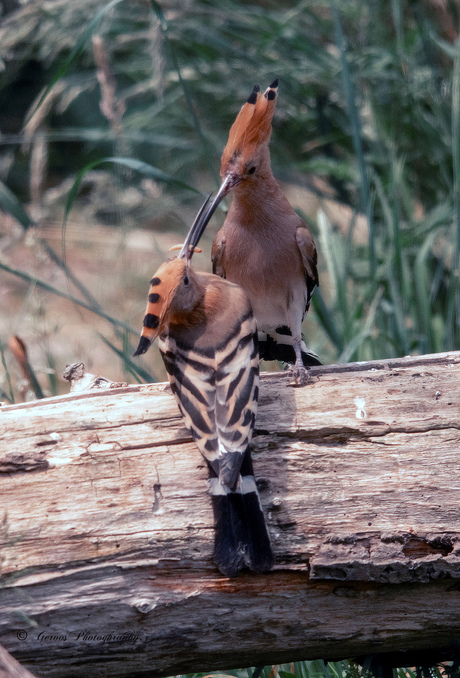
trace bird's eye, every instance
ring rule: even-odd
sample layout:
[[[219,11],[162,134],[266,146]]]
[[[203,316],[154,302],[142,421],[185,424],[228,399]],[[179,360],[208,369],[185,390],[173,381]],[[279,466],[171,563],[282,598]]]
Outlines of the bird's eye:
[[[185,275],[183,279],[183,282],[185,286],[188,286],[189,282],[189,279],[187,275]]]
[[[249,167],[248,174],[254,174],[254,173],[256,169],[255,165],[254,167],[253,165],[250,169]]]

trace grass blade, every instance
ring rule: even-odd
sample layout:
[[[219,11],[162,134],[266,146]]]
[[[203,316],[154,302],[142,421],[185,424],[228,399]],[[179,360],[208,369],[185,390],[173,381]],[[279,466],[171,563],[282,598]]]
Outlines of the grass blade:
[[[45,239],[40,239],[39,241],[46,251],[51,260],[63,271],[66,276],[77,288],[94,308],[102,309],[98,302],[82,283],[76,277],[66,264],[58,255]]]
[[[21,225],[25,229],[27,229],[34,225],[34,222],[28,214],[21,203],[7,186],[0,181],[0,209],[14,217]]]
[[[67,293],[62,291],[35,277],[25,272],[18,269],[15,269],[0,261],[0,269],[4,270],[28,282],[36,285],[40,288],[51,293],[66,299],[84,308],[109,321],[114,326],[118,326],[135,335],[138,336],[138,332],[122,321],[118,320],[101,310],[100,307],[96,308],[90,304],[83,301]]]
[[[335,323],[333,314],[329,310],[320,292],[317,288],[312,298],[312,305],[319,320],[322,328],[326,333],[336,348],[338,352],[342,352],[344,347],[341,335]]]
[[[350,342],[346,345],[339,358],[338,362],[349,362],[364,340],[371,335],[377,311],[383,292],[383,287],[380,287],[374,297],[368,311],[363,323],[362,323],[362,330],[355,335]]]
[[[150,0],[151,5],[154,12],[158,19],[161,30],[165,40],[168,45],[173,65],[178,77],[179,82],[183,91],[187,106],[193,121],[194,127],[203,149],[204,155],[211,173],[214,177],[217,185],[220,184],[219,178],[215,170],[215,167],[212,161],[213,151],[206,139],[204,135],[191,98],[186,82],[183,80],[178,58],[173,44],[169,37],[169,26],[162,9],[161,5],[155,0]]]
[[[99,337],[122,361],[127,370],[137,379],[139,377],[147,383],[156,383],[158,380],[146,370],[136,363],[128,356],[126,352],[122,351],[113,344],[101,334],[98,332]]]
[[[434,240],[438,237],[438,233],[435,231],[428,235],[422,247],[417,254],[414,270],[415,280],[415,291],[418,302],[417,307],[420,325],[420,333],[423,337],[423,344],[420,351],[431,353],[436,351],[436,344],[433,325],[433,314],[430,302],[430,291],[429,280],[427,272],[427,259],[433,245]]]
[[[120,165],[161,182],[191,191],[198,194],[200,193],[198,190],[189,184],[180,180],[145,162],[133,158],[115,157],[108,157],[100,160],[95,163],[92,168],[103,163],[111,163]]]
[[[10,373],[6,363],[4,352],[4,346],[0,343],[0,349],[1,361],[4,368],[9,392],[9,397],[2,389],[2,395],[6,397],[10,403],[15,403],[14,392],[12,386]]]
[[[348,243],[337,234],[333,234],[330,222],[324,211],[320,210],[317,216],[317,220],[319,231],[322,254],[326,261],[327,270],[331,280],[334,293],[334,307],[336,315],[342,317],[343,337],[347,338],[351,315],[349,311],[347,270],[348,258],[346,250]],[[338,341],[333,341],[336,345]]]
[[[459,293],[460,267],[460,131],[459,127],[460,123],[460,41],[458,41],[454,64],[452,90],[452,144],[453,166],[453,198],[454,208],[453,239],[453,251],[452,268],[448,293],[445,341],[445,350],[455,349],[456,343],[455,325],[460,322],[460,313],[459,308],[460,304]]]
[[[30,387],[31,387],[37,399],[43,399],[45,396],[39,383],[37,377],[33,368],[28,359],[27,361],[27,369],[30,383]]]
[[[192,191],[199,194],[198,190],[186,183],[179,180],[157,168],[145,162],[133,158],[111,157],[106,157],[90,163],[80,170],[68,195],[65,208],[63,226],[64,230],[69,212],[78,193],[81,182],[85,174],[89,171],[105,163],[109,163],[116,164],[144,175],[159,181]]]
[[[51,352],[47,351],[46,355],[49,369],[48,375],[49,385],[49,390],[51,395],[55,396],[59,394],[59,385],[57,375],[56,362],[54,357]]]
[[[41,106],[58,80],[65,76],[73,62],[77,60],[94,31],[108,12],[123,0],[112,0],[108,4],[103,7],[92,19],[75,44],[70,53],[62,62],[55,74],[41,96],[39,100],[26,119],[26,125]]]
[[[371,208],[370,189],[363,149],[360,118],[357,105],[353,82],[351,76],[346,53],[345,38],[340,17],[340,13],[335,0],[331,0],[331,9],[333,18],[335,39],[340,53],[340,58],[342,69],[342,78],[352,130],[352,136],[354,149],[357,157],[360,175],[360,185],[362,208],[368,219],[369,235],[369,268],[371,281],[376,285],[376,270],[375,237],[373,225],[373,217]]]
[[[336,256],[338,247],[338,239],[334,239],[331,226],[328,218],[323,210],[319,210],[317,216],[318,229],[322,253],[326,263],[326,267],[331,280],[335,299],[334,300],[335,304],[339,305],[341,283],[338,257]]]

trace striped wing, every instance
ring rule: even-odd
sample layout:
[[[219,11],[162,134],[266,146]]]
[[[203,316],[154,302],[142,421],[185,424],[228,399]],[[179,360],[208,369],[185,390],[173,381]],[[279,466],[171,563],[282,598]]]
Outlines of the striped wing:
[[[184,419],[209,467],[208,487],[212,502],[215,522],[214,560],[221,572],[227,576],[236,576],[245,565],[256,572],[265,572],[272,568],[274,560],[267,528],[253,472],[250,450],[250,445],[258,401],[259,358],[256,325],[252,311],[247,310],[228,333],[224,341],[212,349],[200,350],[170,335],[160,337],[160,348],[173,391]]]
[[[256,324],[252,312],[248,311],[230,330],[224,342],[212,349],[199,351],[195,346],[177,340],[170,335],[160,337],[159,345],[172,388],[187,427],[191,430],[196,444],[220,481],[232,489],[237,483],[244,454],[250,442],[257,408],[258,392],[259,363]]]
[[[172,335],[162,335],[159,340],[159,347],[168,375],[172,391],[175,397],[186,426],[192,433],[194,439],[201,452],[206,459],[214,447],[212,442],[215,437],[215,401],[216,401],[214,352],[199,351],[183,341],[177,341]]]
[[[243,456],[247,449],[252,437],[258,402],[259,358],[256,323],[252,311],[248,311],[237,325],[225,346],[218,347],[216,351],[217,370],[216,375],[216,394],[215,417],[217,434],[219,478],[222,483],[233,489],[238,481]]]

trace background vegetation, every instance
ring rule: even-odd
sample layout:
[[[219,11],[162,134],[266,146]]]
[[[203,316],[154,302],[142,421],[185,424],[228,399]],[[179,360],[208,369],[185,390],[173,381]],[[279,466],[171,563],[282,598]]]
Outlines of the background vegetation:
[[[436,666],[392,669],[390,665],[379,662],[378,655],[373,655],[364,659],[362,665],[352,661],[326,662],[322,660],[296,662],[288,664],[231,671],[226,673],[204,674],[191,674],[177,678],[375,678],[458,678],[458,662],[449,662]]]
[[[3,209],[0,270],[4,311],[0,326],[3,372],[0,397],[11,402],[27,389],[18,377],[33,368],[44,395],[66,389],[59,377],[65,364],[77,360],[113,379],[164,379],[157,353],[135,363],[130,358],[141,321],[149,276],[167,255],[168,246],[181,240],[204,194],[217,185],[220,154],[233,118],[256,80],[264,87],[276,76],[280,79],[280,96],[271,145],[274,170],[294,205],[310,224],[319,246],[321,285],[305,327],[308,343],[327,362],[371,359],[459,348],[458,277],[460,242],[459,189],[460,185],[458,3],[445,0],[375,0],[372,4],[356,0],[239,2],[235,0],[174,2],[84,0],[77,4],[62,0],[16,3],[5,3],[0,36],[1,202]],[[19,335],[29,363],[19,372],[12,354],[21,362],[21,347],[6,348],[12,335]],[[42,282],[64,294],[58,300]],[[212,239],[223,213],[208,230]],[[209,268],[208,248],[199,266]]]
[[[321,286],[305,326],[308,342],[325,362],[372,359],[460,348],[459,277],[460,229],[460,52],[458,44],[459,2],[444,0],[296,0],[276,1],[138,0],[37,0],[33,2],[3,1],[0,31],[0,250],[0,398],[9,402],[68,390],[60,377],[65,364],[78,360],[110,379],[149,380],[165,378],[158,356],[153,350],[143,362],[130,359],[141,323],[149,279],[172,245],[181,241],[205,193],[218,185],[219,160],[231,122],[256,81],[265,87],[277,76],[280,80],[280,96],[271,145],[274,173],[314,233],[319,249]],[[276,670],[264,669],[263,678],[317,677],[344,678],[369,674],[370,668],[349,663],[303,662]],[[457,671],[453,666],[424,672],[436,676]],[[221,213],[207,230],[210,239],[224,218]],[[209,240],[199,266],[209,270]],[[400,677],[422,675],[421,670],[399,670]],[[250,670],[230,673],[238,678],[253,675]]]

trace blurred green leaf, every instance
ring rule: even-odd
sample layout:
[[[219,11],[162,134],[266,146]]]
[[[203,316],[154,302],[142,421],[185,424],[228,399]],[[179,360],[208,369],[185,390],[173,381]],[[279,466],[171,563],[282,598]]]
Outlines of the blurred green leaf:
[[[13,217],[26,229],[34,225],[33,221],[29,216],[24,207],[8,187],[0,181],[0,209]]]
[[[198,193],[200,192],[191,186],[171,176],[159,169],[147,163],[131,158],[106,157],[90,163],[83,168],[78,174],[70,191],[67,198],[64,216],[64,225],[78,192],[81,182],[86,173],[105,163],[110,163],[121,166],[139,173],[143,175],[165,183],[183,188]]]
[[[56,72],[40,97],[36,105],[29,113],[26,122],[29,121],[41,106],[57,82],[66,75],[72,64],[77,61],[89,39],[91,38],[95,30],[109,11],[124,0],[111,0],[95,15],[74,45],[68,56],[64,58],[58,67]]]
[[[77,225],[81,220],[119,226],[120,242],[134,229],[148,229],[156,259],[164,255],[161,239],[165,232],[184,230],[196,186],[206,194],[215,174],[233,120],[256,81],[264,87],[277,76],[281,83],[270,148],[275,175],[283,179],[313,231],[318,248],[321,285],[305,323],[307,344],[327,363],[339,358],[363,360],[460,346],[460,310],[458,266],[460,239],[459,48],[436,13],[429,13],[423,3],[377,0],[373,3],[330,0],[320,5],[302,0],[287,4],[223,1],[217,6],[201,0],[190,3],[108,3],[103,0],[82,0],[78,5],[57,0],[42,11],[42,3],[29,3],[26,11],[8,17],[8,29],[0,27],[6,67],[0,73],[5,103],[1,114],[26,110],[45,82],[44,96],[52,92],[53,109],[38,131],[47,148],[40,195],[43,223],[60,219],[62,202],[66,200],[64,224],[73,206]],[[15,119],[2,132],[2,177],[17,198],[12,209],[26,229],[33,222],[18,211],[29,198],[28,187],[37,181],[37,140],[32,132],[14,133],[20,127]],[[97,31],[103,39],[117,97],[127,104],[119,134],[112,133],[108,119],[100,113],[101,93],[90,37]],[[94,311],[99,304],[88,296],[91,285],[60,262],[55,261]],[[110,271],[125,284],[125,251],[123,243]],[[114,346],[126,345],[126,330],[116,324]],[[103,159],[118,168],[112,172],[95,172]],[[371,323],[376,292],[382,290],[380,300]],[[142,283],[134,276],[128,283],[131,290]],[[106,270],[101,270],[96,284],[104,285]],[[270,667],[263,668],[263,678],[269,678]]]
[[[4,270],[30,283],[34,284],[38,287],[46,291],[69,300],[71,302],[84,308],[109,321],[114,326],[120,327],[137,336],[138,332],[122,321],[116,319],[111,316],[99,308],[94,306],[79,299],[68,293],[64,292],[41,280],[19,269],[16,269],[0,261],[0,269]]]
[[[100,333],[97,334],[103,342],[119,357],[127,370],[135,377],[137,381],[140,381],[139,377],[144,381],[148,383],[154,383],[158,380],[151,374],[137,363],[136,364],[126,352],[121,350]],[[134,352],[131,349],[131,354]]]
[[[14,391],[12,385],[10,373],[7,364],[5,357],[5,348],[1,342],[0,345],[0,351],[1,361],[5,372],[6,384],[8,388],[8,394],[2,388],[1,393],[1,397],[7,399],[9,403],[14,403],[15,401]]]

